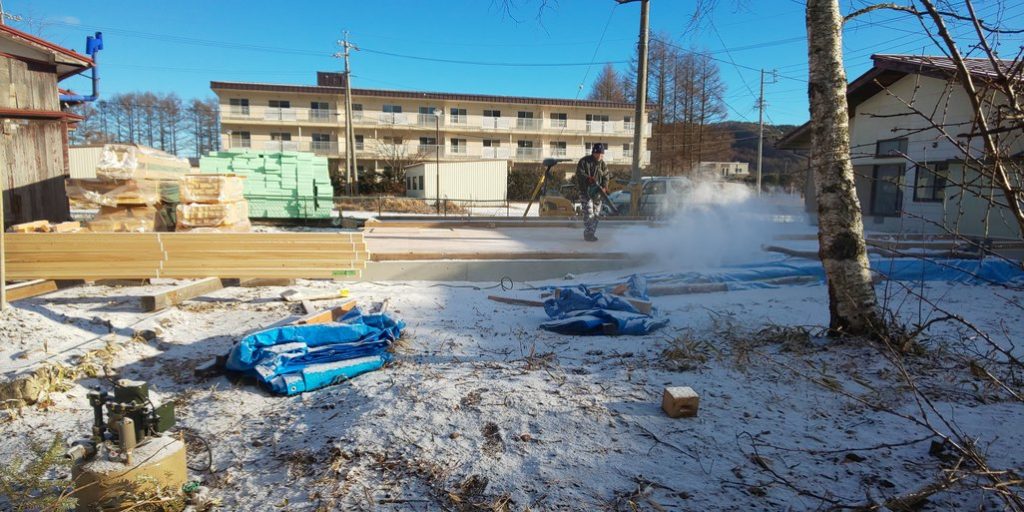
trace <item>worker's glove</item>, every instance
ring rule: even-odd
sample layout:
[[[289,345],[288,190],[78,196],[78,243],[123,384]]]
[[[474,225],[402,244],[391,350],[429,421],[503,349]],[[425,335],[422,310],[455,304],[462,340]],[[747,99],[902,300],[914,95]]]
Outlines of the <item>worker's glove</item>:
[[[601,187],[601,189],[604,195],[608,195],[608,191],[607,187]]]

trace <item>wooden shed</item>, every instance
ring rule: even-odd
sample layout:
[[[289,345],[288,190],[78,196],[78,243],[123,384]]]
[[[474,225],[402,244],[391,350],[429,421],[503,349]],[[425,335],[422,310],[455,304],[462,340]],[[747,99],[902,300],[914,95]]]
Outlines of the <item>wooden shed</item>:
[[[68,170],[67,159],[68,131],[81,118],[60,108],[58,81],[93,67],[94,63],[90,58],[7,26],[0,25],[0,184],[3,192],[4,228],[12,224],[38,220],[63,221],[69,219],[69,209],[64,183]]]

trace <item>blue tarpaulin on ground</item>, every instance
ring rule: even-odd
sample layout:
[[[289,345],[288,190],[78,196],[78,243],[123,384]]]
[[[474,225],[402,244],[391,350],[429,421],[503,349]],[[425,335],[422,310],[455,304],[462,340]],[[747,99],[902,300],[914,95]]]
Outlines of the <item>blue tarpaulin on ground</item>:
[[[890,280],[903,281],[936,281],[978,285],[993,284],[1016,286],[1024,286],[1024,270],[1014,262],[998,259],[975,260],[971,259],[875,258],[871,258],[870,263],[872,271]],[[643,276],[653,282],[679,284],[727,283],[730,290],[761,288],[772,288],[780,286],[767,281],[781,278],[806,276],[825,280],[824,270],[820,262],[801,259],[789,259],[785,261],[737,265],[691,272],[679,273],[648,274]]]
[[[541,324],[541,328],[563,334],[584,335],[603,334],[605,324],[614,324],[617,334],[642,335],[667,325],[669,319],[641,313],[628,301],[622,297],[599,291],[590,291],[584,286],[559,288],[554,296],[544,302],[545,311],[552,320]],[[624,296],[643,300],[647,300],[647,288],[646,281],[642,276],[632,275],[628,281]]]
[[[400,336],[405,324],[386,315],[362,315],[356,308],[338,322],[307,325],[291,325],[267,329],[246,336],[231,349],[226,365],[226,369],[253,375],[277,394],[292,395],[325,387],[380,368],[391,358],[388,348]]]

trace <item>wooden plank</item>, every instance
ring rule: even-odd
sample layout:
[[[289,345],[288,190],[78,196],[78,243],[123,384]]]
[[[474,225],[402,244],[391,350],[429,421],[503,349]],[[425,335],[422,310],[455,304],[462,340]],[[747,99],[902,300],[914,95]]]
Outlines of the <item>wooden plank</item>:
[[[303,325],[325,323],[333,322],[339,319],[356,307],[356,300],[351,300],[341,305],[333,308],[318,312],[311,313],[296,320],[292,323],[296,325]]]
[[[543,307],[545,302],[541,301],[519,299],[492,295],[487,297],[490,300],[497,302],[514,305],[533,307]]]
[[[38,296],[58,290],[57,283],[51,280],[34,280],[29,282],[13,284],[7,287],[7,300],[11,301]]]
[[[283,286],[293,286],[295,283],[295,279],[283,278],[276,279],[258,278],[247,278],[245,279],[241,279],[238,286],[245,287]]]
[[[223,284],[219,278],[213,277],[177,286],[154,295],[144,296],[141,299],[142,309],[147,312],[155,311],[167,308],[176,305],[189,299],[197,297],[223,288]]]

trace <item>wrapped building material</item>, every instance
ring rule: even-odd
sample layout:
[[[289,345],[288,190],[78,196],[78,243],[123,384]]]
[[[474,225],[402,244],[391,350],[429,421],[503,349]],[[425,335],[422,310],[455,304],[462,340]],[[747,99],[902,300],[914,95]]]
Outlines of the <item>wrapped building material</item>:
[[[87,222],[87,228],[94,232],[147,232],[162,231],[166,229],[163,218],[158,209],[152,206],[145,205],[143,206],[101,206],[98,214],[92,220]]]
[[[279,152],[258,152],[244,148],[213,152],[202,157],[199,164],[200,172],[207,174],[235,174],[245,177],[244,186],[245,198],[249,201],[250,217],[255,218],[281,218],[286,219],[329,218],[334,208],[332,187],[326,158],[309,153],[289,151]]]
[[[213,227],[230,226],[243,223],[248,221],[248,202],[244,201],[239,201],[211,204],[198,203],[178,204],[176,215],[178,228]]]
[[[66,182],[67,195],[72,202],[112,207],[117,206],[136,206],[143,205],[152,206],[162,201],[160,182],[148,180],[121,180],[113,181],[85,179],[73,179]]]
[[[192,174],[181,177],[179,193],[181,203],[223,203],[241,201],[245,199],[243,192],[244,190],[243,178],[236,175],[214,175]]]
[[[107,144],[104,148],[99,162],[96,167],[96,175],[98,179],[113,180],[156,179],[174,179],[189,172],[191,168],[187,159],[177,157],[162,151],[147,147],[129,144]]]

